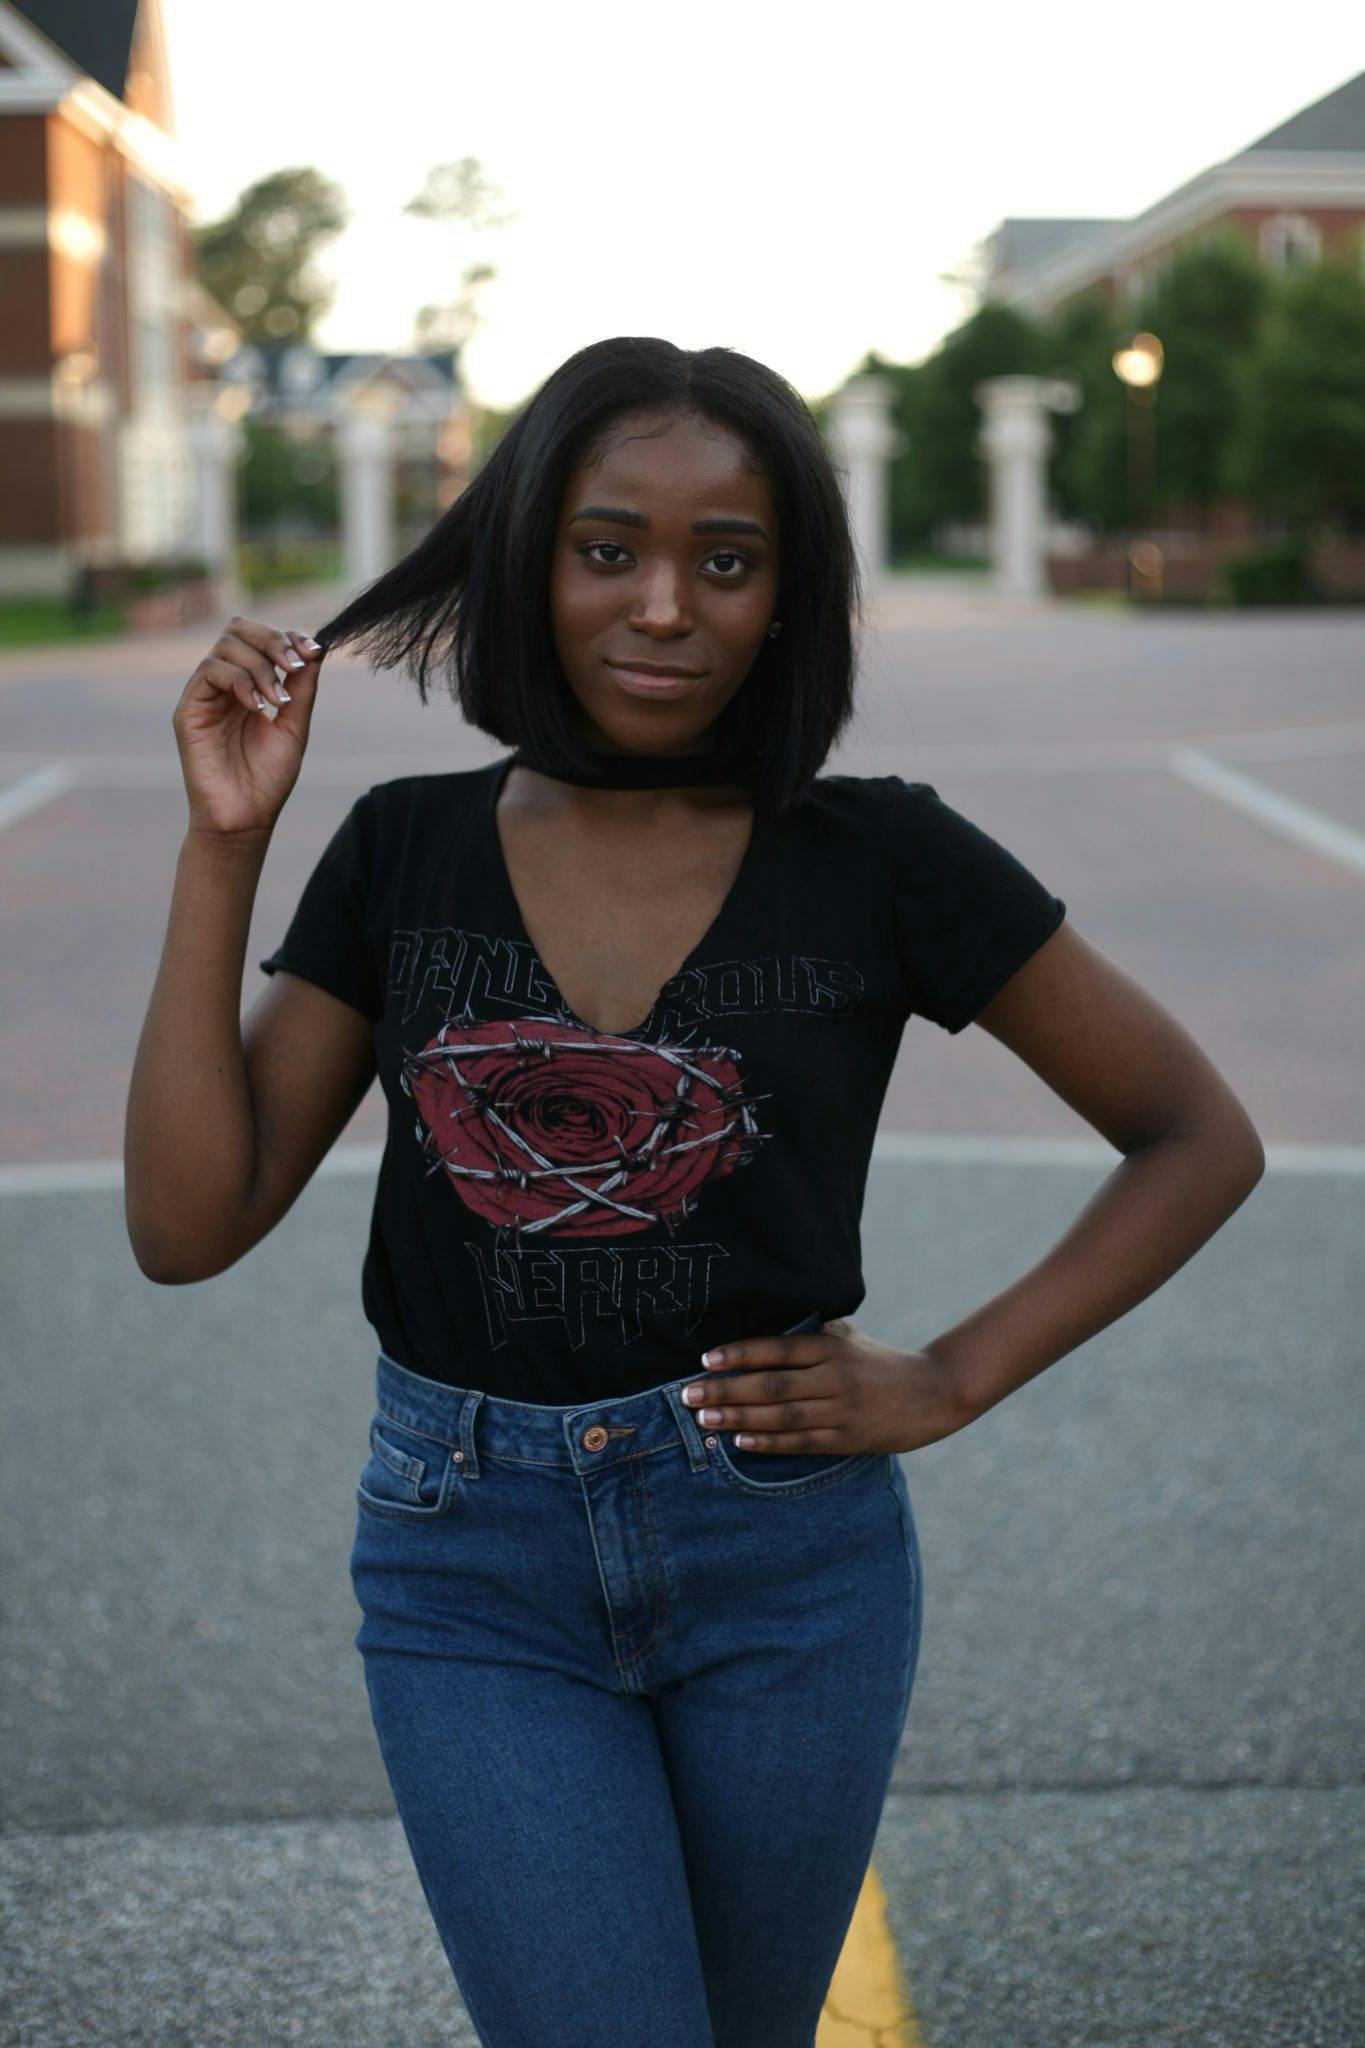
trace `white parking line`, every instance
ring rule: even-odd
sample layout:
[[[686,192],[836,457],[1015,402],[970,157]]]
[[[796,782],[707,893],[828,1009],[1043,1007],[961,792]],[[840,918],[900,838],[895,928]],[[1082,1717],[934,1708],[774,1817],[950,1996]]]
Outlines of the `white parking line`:
[[[1114,1167],[1123,1155],[1100,1138],[1031,1139],[1006,1136],[882,1133],[873,1146],[873,1163],[976,1164],[1035,1167],[1083,1166],[1101,1168]],[[124,1170],[120,1159],[0,1165],[0,1196],[122,1190]],[[1365,1177],[1365,1145],[1281,1142],[1266,1145],[1267,1170],[1278,1174]],[[337,1146],[323,1160],[313,1178],[358,1177],[377,1175],[383,1150],[378,1143]]]
[[[1251,730],[1195,734],[1178,744],[1159,738],[1030,742],[1001,745],[974,742],[937,744],[905,769],[931,778],[953,772],[974,776],[1021,777],[1087,773],[1186,771],[1179,757],[1205,762],[1212,748],[1235,759],[1266,762],[1317,758],[1365,749],[1365,721],[1352,720]],[[152,755],[70,756],[60,759],[37,753],[0,751],[0,783],[60,773],[69,779],[50,789],[54,797],[70,787],[131,788],[183,787],[183,772],[174,750]],[[305,780],[320,788],[364,788],[377,781],[430,772],[429,761],[417,748],[408,753],[310,754]],[[867,751],[870,761],[903,759],[906,751],[888,736]],[[1186,778],[1195,782],[1203,768],[1191,765]]]
[[[1168,761],[1172,771],[1196,787],[1239,810],[1267,828],[1319,854],[1358,875],[1365,876],[1365,837],[1306,805],[1270,790],[1265,785],[1188,745],[1172,747]]]
[[[81,778],[71,762],[54,759],[34,769],[0,791],[0,830],[26,817],[76,786]]]

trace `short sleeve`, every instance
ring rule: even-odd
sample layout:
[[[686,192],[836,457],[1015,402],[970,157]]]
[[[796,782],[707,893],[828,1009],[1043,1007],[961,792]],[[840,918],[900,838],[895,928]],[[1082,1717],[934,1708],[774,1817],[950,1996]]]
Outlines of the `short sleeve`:
[[[984,830],[939,797],[932,784],[887,777],[890,815],[889,869],[892,880],[894,940],[905,1012],[922,1014],[951,1034],[961,1031],[1062,922],[1067,908],[1022,861]]]
[[[336,829],[305,884],[283,939],[273,952],[257,963],[267,975],[281,968],[305,977],[375,1020],[383,1013],[384,985],[367,917],[374,863],[374,794],[372,789],[358,798]]]

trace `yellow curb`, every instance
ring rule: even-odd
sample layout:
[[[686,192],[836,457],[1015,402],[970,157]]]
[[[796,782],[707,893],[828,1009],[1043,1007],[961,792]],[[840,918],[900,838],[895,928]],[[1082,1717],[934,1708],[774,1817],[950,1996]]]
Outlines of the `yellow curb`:
[[[924,2048],[910,1994],[890,1930],[885,1893],[874,1867],[870,1865],[826,1999],[816,2035],[817,2048]]]

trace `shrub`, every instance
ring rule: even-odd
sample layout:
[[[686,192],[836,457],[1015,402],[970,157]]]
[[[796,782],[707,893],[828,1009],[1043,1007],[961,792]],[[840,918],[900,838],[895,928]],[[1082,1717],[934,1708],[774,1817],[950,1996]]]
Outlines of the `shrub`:
[[[1314,583],[1305,543],[1292,540],[1263,545],[1228,558],[1223,565],[1222,574],[1225,591],[1230,602],[1237,607],[1263,605],[1301,605],[1316,602],[1319,594]]]

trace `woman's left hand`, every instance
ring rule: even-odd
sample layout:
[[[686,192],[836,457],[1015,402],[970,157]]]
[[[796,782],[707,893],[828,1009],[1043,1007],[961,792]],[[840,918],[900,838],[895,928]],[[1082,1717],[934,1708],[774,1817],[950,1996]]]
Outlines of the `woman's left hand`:
[[[947,1437],[974,1419],[975,1412],[943,1366],[925,1353],[899,1351],[866,1334],[846,1320],[834,1320],[814,1332],[747,1339],[712,1348],[705,1356],[705,1378],[682,1393],[704,1427],[736,1432],[740,1448],[790,1454],[907,1452]]]

